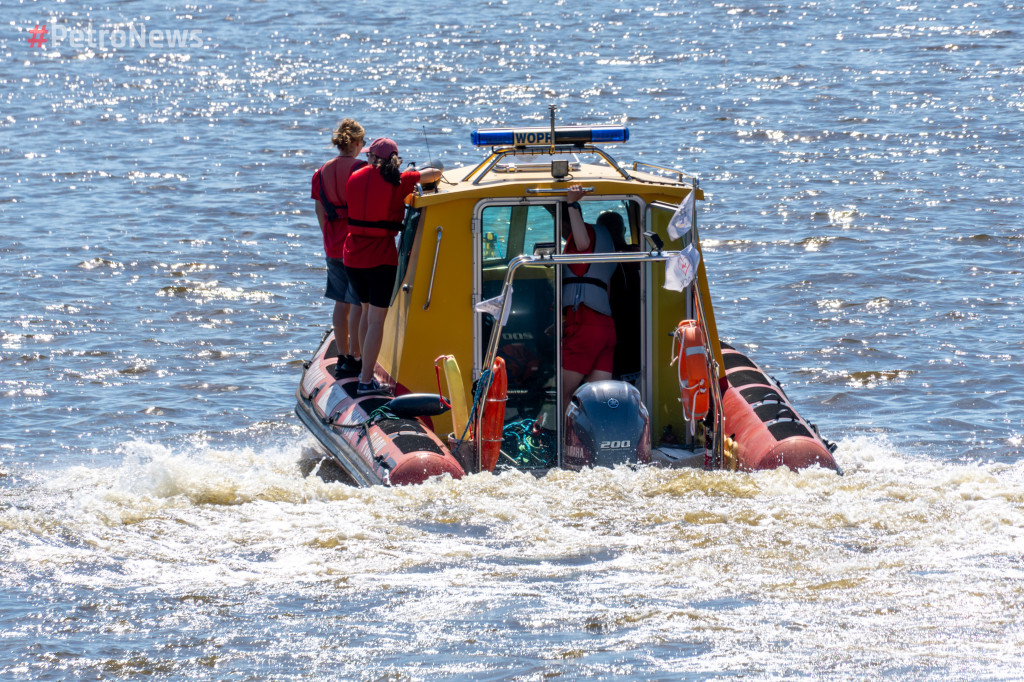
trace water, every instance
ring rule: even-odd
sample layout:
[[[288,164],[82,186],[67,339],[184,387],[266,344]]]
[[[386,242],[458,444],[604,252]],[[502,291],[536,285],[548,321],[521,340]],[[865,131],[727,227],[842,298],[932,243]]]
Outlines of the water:
[[[1017,3],[647,3],[487,3],[472,10],[444,1],[417,10],[369,5],[94,3],[88,7],[4,2],[0,42],[0,562],[0,678],[9,679],[156,677],[429,679],[894,677],[916,679],[1020,679],[1024,644],[1024,456],[1021,221],[1024,5]],[[357,490],[302,474],[297,464],[310,444],[290,412],[299,371],[329,321],[320,240],[308,197],[310,174],[331,155],[329,132],[344,114],[399,142],[405,160],[477,161],[467,141],[473,127],[545,122],[552,102],[564,123],[627,123],[633,140],[614,155],[693,171],[708,194],[699,216],[721,331],[782,381],[801,411],[837,443],[844,478],[820,471],[743,474],[625,470],[473,477],[399,490]],[[200,47],[54,45],[56,25],[100,30],[199,31]],[[35,24],[49,23],[50,41],[40,49],[27,43]]]

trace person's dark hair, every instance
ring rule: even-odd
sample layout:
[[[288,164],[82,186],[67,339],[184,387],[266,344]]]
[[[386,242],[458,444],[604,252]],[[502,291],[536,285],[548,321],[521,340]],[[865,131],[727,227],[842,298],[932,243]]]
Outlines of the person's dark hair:
[[[401,171],[400,169],[401,159],[396,153],[392,153],[389,159],[382,159],[372,154],[368,154],[370,164],[377,168],[384,180],[396,187],[400,185],[401,181]]]
[[[364,128],[357,122],[353,119],[347,118],[340,122],[332,135],[332,142],[340,151],[345,152],[350,149],[353,145],[363,141],[365,134]]]
[[[611,238],[616,251],[622,251],[628,248],[624,234],[625,230],[625,226],[623,218],[620,214],[614,211],[604,211],[596,218],[596,223],[605,227]]]

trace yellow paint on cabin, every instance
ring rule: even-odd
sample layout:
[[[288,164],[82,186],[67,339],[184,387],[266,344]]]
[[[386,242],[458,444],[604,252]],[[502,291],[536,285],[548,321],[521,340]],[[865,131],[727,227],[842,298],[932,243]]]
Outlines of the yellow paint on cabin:
[[[472,212],[476,202],[473,198],[452,197],[449,201],[433,206],[422,215],[404,285],[386,319],[380,364],[412,392],[430,392],[438,390],[433,361],[440,355],[453,355],[460,366],[467,395],[472,384],[473,264]],[[430,281],[438,226],[443,229],[430,307],[424,311]],[[451,418],[448,414],[434,418],[435,429],[443,434],[451,430]]]

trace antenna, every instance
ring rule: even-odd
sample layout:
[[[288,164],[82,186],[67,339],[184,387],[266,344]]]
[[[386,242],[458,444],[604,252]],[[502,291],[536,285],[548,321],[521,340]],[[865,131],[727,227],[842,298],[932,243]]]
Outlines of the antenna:
[[[550,153],[555,154],[555,121],[556,105],[549,105],[550,115]]]
[[[429,143],[425,129],[425,125],[421,127],[423,134],[427,152],[428,152],[428,161],[430,166],[433,167],[432,157],[430,152]]]

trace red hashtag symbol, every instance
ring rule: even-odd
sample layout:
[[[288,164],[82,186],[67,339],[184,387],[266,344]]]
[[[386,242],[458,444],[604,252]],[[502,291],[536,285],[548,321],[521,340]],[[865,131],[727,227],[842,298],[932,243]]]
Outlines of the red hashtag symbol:
[[[34,29],[30,30],[31,37],[27,39],[30,47],[37,48],[43,47],[46,41],[47,30],[45,23],[41,28],[37,23]]]

